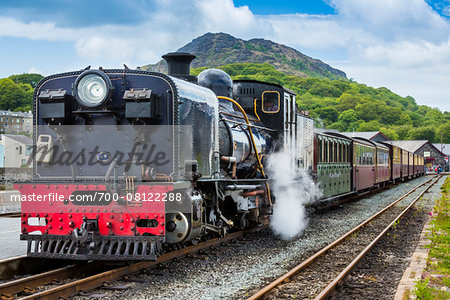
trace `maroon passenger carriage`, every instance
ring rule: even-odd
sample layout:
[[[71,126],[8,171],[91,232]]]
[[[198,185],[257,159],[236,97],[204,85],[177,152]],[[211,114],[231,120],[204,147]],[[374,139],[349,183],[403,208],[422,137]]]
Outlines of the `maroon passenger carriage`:
[[[353,137],[353,190],[358,191],[366,190],[372,188],[375,183],[375,157],[376,151],[375,147],[373,143],[365,139],[357,137]]]
[[[398,182],[396,181],[401,180],[402,176],[402,149],[397,146],[389,144],[390,151],[391,169],[391,179],[393,183]]]
[[[373,142],[376,147],[376,156],[375,177],[376,177],[375,181],[376,185],[380,187],[386,185],[390,180],[391,175],[391,171],[389,153],[389,147],[377,142]]]
[[[408,157],[409,159],[408,151],[404,149],[401,149],[401,177],[403,181],[408,178],[408,169],[409,171],[408,164]]]

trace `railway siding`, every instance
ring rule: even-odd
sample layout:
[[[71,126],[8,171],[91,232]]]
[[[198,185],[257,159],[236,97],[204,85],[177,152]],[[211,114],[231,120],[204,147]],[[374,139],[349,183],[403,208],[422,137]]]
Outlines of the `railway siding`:
[[[375,294],[377,299],[393,299],[397,292],[397,288],[402,277],[410,262],[417,245],[420,241],[420,237],[425,224],[429,220],[430,214],[436,201],[440,198],[441,192],[440,188],[445,180],[444,176],[440,181],[429,190],[415,206],[415,209],[409,212],[399,224],[390,230],[389,235],[385,235],[352,272],[337,289],[333,299],[338,299],[342,297],[351,298],[356,297],[366,299],[373,298]],[[406,299],[409,294],[405,294]]]
[[[355,263],[356,259],[360,257],[362,252],[367,250],[374,242],[371,241],[378,239],[385,231],[386,225],[393,224],[392,227],[396,227],[401,220],[405,220],[405,217],[395,222],[397,215],[403,214],[404,207],[409,208],[411,202],[420,197],[427,190],[419,189],[401,200],[394,206],[385,211],[363,227],[323,254],[309,264],[302,268],[291,277],[284,279],[284,283],[277,286],[268,292],[268,287],[264,288],[265,294],[263,298],[268,299],[298,298],[303,299],[321,299],[333,291],[334,284],[338,281],[339,276],[345,276],[346,272],[351,268],[350,265]],[[256,299],[261,296],[262,292],[259,292],[251,298]],[[426,184],[427,189],[431,184]],[[353,295],[349,298],[355,297],[357,295]],[[387,235],[391,234],[388,230]],[[419,196],[416,192],[420,192]]]

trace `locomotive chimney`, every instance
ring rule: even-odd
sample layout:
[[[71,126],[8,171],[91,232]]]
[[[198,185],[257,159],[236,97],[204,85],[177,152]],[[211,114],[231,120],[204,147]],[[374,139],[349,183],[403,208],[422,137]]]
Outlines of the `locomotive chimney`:
[[[189,53],[183,52],[171,52],[173,53],[168,53],[162,56],[163,60],[164,58],[167,63],[168,67],[168,75],[181,78],[191,82],[197,83],[197,77],[190,75],[190,65],[192,61],[196,56]]]

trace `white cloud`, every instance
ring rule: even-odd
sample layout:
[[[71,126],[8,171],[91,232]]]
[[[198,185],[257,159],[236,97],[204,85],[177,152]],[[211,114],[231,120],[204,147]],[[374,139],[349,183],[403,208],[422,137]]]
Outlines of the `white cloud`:
[[[445,16],[450,17],[450,5],[447,6],[442,9],[442,14]]]
[[[435,67],[439,69],[443,66],[450,66],[450,38],[443,42],[438,44],[423,40],[415,42],[407,41],[401,41],[394,43],[367,46],[361,53],[360,57],[364,59],[368,63],[384,64],[395,68],[420,69],[430,71],[435,71]]]
[[[36,22],[26,23],[20,22],[14,19],[0,16],[0,37],[15,37],[24,38],[32,40],[60,41],[69,41],[74,39],[77,35],[77,30],[57,28],[54,24],[50,23],[40,23]]]
[[[377,36],[386,40],[392,40],[404,38],[412,39],[419,38],[433,39],[434,40],[442,38],[445,33],[445,29],[449,29],[449,24],[428,6],[426,2],[422,0],[383,0],[371,1],[349,0],[330,0],[330,3],[337,9],[340,22],[349,26],[355,25]]]
[[[30,67],[32,68],[28,69],[27,73],[39,74],[43,74],[43,72],[41,70],[34,67]]]
[[[271,38],[279,42],[289,44],[287,45],[295,46],[299,49],[305,48],[316,49],[329,49],[333,47],[345,47],[353,40],[358,37],[365,39],[363,32],[358,28],[346,27],[342,26],[334,16],[314,16],[303,14],[296,14],[294,15],[274,15],[260,17],[272,25],[273,32],[269,33]]]

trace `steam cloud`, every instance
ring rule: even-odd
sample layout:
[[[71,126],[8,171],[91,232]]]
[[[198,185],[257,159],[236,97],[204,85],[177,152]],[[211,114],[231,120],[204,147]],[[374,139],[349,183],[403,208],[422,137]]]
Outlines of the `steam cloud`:
[[[273,231],[283,239],[291,239],[298,235],[306,228],[307,224],[305,205],[314,201],[322,194],[319,189],[314,183],[312,179],[306,171],[296,167],[290,153],[286,152],[279,152],[272,154],[268,160],[268,168],[269,174],[272,179],[270,187],[276,199],[273,209],[273,214],[271,218],[271,226]]]

